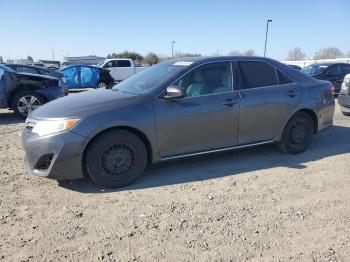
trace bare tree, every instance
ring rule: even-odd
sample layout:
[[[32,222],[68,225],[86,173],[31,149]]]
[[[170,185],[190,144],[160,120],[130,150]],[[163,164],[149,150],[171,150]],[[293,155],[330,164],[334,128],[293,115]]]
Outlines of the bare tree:
[[[184,53],[178,52],[175,54],[175,58],[179,58],[192,57],[197,57],[201,56],[201,54],[195,53]]]
[[[240,51],[236,50],[232,50],[234,51],[231,51],[227,54],[230,56],[242,56],[243,55]]]
[[[0,56],[0,63],[3,63],[3,58],[4,57]]]
[[[32,56],[28,55],[27,58],[27,60],[33,62],[34,61]]]
[[[328,47],[330,48],[325,48],[321,49],[317,52],[316,59],[332,59],[337,58],[345,56],[344,55],[340,49],[333,47]]]
[[[146,64],[153,65],[158,63],[159,62],[159,58],[158,57],[155,53],[151,52],[149,53],[144,57],[144,61]]]
[[[244,51],[243,55],[246,56],[256,56],[255,51],[251,49]]]
[[[243,53],[237,50],[230,51],[228,54],[230,56],[254,56],[256,55],[254,50],[250,49],[247,50],[243,52]]]
[[[287,56],[286,60],[293,61],[301,60],[305,59],[305,53],[303,53],[300,47],[295,47],[295,48],[290,51],[289,50],[288,57]]]

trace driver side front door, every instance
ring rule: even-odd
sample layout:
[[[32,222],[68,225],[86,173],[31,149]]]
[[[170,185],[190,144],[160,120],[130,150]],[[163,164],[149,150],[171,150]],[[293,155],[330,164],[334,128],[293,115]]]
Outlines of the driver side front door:
[[[234,90],[232,80],[232,68],[230,62],[217,62],[204,65],[192,71],[176,82],[175,85],[179,86],[186,90],[187,96],[183,98],[171,100],[163,98],[162,95],[154,100],[156,129],[159,153],[162,158],[167,158],[189,154],[194,154],[206,151],[222,149],[237,145],[238,118],[240,101],[238,91]]]

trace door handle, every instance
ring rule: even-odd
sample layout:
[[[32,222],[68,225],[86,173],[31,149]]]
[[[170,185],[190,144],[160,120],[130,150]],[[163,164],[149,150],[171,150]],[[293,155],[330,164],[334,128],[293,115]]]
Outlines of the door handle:
[[[289,90],[287,94],[289,97],[295,97],[297,94],[298,93],[294,90]]]
[[[231,107],[235,104],[238,103],[232,99],[228,99],[224,101],[223,100],[222,105],[226,106]]]

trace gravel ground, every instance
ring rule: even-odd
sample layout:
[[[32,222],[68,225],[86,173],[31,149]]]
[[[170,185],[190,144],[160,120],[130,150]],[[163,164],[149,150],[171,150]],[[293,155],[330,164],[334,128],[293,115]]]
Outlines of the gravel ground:
[[[207,156],[189,160],[172,162],[155,166],[132,186],[117,190],[104,190],[82,180],[60,182],[31,176],[26,173],[23,162],[23,155],[18,134],[24,126],[22,121],[6,110],[0,112],[0,261],[222,261],[350,261],[350,118],[341,115],[337,107],[334,127],[315,137],[310,150],[297,156],[283,154],[272,146],[263,147]]]

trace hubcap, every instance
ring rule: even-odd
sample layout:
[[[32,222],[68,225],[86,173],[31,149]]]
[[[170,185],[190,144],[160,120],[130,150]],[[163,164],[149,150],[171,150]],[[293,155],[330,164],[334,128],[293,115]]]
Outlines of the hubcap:
[[[109,147],[103,152],[101,160],[101,165],[104,171],[111,175],[115,176],[119,176],[123,175],[128,172],[131,168],[134,161],[134,155],[132,150],[127,145],[121,144],[116,144]]]
[[[19,99],[17,103],[17,108],[20,113],[25,116],[29,115],[28,114],[36,109],[41,106],[41,103],[38,98],[34,96],[28,95],[29,96],[24,96]]]
[[[98,84],[98,88],[105,88],[108,86],[104,83],[102,82]]]
[[[293,144],[300,144],[304,142],[307,137],[307,127],[302,123],[296,123],[291,130],[290,135],[291,140]]]

